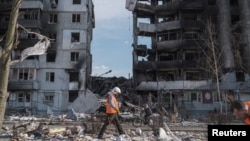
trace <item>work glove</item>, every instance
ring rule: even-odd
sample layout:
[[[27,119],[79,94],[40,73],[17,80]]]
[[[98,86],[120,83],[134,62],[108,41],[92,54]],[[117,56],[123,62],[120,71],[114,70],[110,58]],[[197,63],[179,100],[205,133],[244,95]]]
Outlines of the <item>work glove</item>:
[[[120,115],[120,112],[118,108],[114,109],[116,110],[118,115]]]

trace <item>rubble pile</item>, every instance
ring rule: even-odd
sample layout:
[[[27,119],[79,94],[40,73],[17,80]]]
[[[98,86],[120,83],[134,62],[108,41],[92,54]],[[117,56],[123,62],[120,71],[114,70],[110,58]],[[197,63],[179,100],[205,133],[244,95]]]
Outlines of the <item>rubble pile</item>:
[[[124,129],[125,133],[124,135],[119,135],[115,127],[111,124],[104,134],[104,139],[97,139],[97,135],[102,125],[105,118],[105,114],[101,112],[97,112],[98,110],[104,102],[100,99],[97,98],[95,94],[90,91],[85,91],[87,92],[79,96],[68,108],[69,110],[67,114],[59,115],[55,116],[52,110],[48,106],[47,113],[47,117],[37,117],[29,115],[28,117],[12,115],[7,117],[0,132],[0,141],[8,140],[15,141],[20,140],[53,141],[93,141],[97,140],[110,141],[193,141],[191,140],[200,141],[206,141],[207,137],[206,124],[203,124],[195,122],[183,122],[176,123],[177,120],[174,119],[175,123],[171,123],[165,117],[167,113],[159,117],[164,117],[161,126],[154,127],[144,124],[139,127],[134,126],[132,122],[135,117],[136,113],[130,113],[132,108],[136,111],[142,111],[143,108],[128,102],[124,102],[127,107],[128,111],[124,110],[124,112],[120,114],[121,120],[121,124]],[[193,127],[205,127],[197,129]]]
[[[170,124],[164,123],[162,127],[155,129],[150,128],[149,126],[135,127],[131,124],[127,122],[122,124],[126,134],[122,135],[119,135],[115,127],[111,124],[104,134],[103,139],[97,139],[97,135],[99,131],[99,129],[103,123],[102,121],[103,115],[86,115],[79,118],[78,114],[78,122],[64,117],[68,116],[64,115],[57,119],[52,121],[48,119],[46,122],[44,119],[34,118],[31,120],[13,120],[8,122],[10,123],[5,123],[0,133],[0,140],[4,140],[4,139],[13,141],[18,140],[38,140],[45,141],[43,140],[64,141],[92,141],[96,140],[105,141],[165,141],[193,141],[191,140],[200,141],[206,141],[207,139],[206,125],[205,124],[193,122],[194,123],[189,122],[189,124],[173,123]],[[204,127],[203,130],[192,129],[192,127],[200,127]],[[175,128],[179,126],[179,130],[170,130]],[[182,130],[181,128],[186,129],[190,130]]]

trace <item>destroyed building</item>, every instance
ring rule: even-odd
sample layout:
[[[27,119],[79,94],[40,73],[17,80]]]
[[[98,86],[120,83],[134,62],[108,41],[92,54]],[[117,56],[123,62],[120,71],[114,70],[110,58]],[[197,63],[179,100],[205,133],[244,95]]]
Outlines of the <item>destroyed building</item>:
[[[14,109],[19,109],[26,108],[31,110],[32,114],[35,114],[45,112],[49,108],[55,113],[61,112],[67,110],[69,105],[84,91],[92,70],[92,56],[90,51],[93,32],[93,28],[95,28],[94,6],[92,0],[23,0],[19,12],[18,23],[30,31],[38,33],[48,37],[51,39],[51,43],[44,55],[33,55],[20,62],[16,63],[11,66],[8,85],[9,97],[7,103],[7,111]],[[19,29],[19,39],[20,43],[17,48],[14,49],[11,56],[12,60],[19,60],[23,50],[34,45],[38,41],[38,37],[34,34],[27,33],[25,30]],[[12,6],[12,0],[0,0],[0,12],[0,35],[2,36],[6,33],[8,26],[10,13]]]
[[[183,115],[194,115],[199,116],[214,110],[222,108],[224,112],[229,109],[230,101],[235,99],[250,100],[250,80],[249,76],[250,58],[250,24],[250,2],[246,0],[154,0],[126,0],[126,9],[132,12],[133,20],[133,78],[134,88],[140,96],[142,94],[146,101],[150,101],[163,103],[168,108]],[[207,39],[205,35],[208,26],[209,20],[215,27],[216,34],[212,35],[214,38],[215,45],[214,49],[218,49],[222,52],[216,57],[219,57],[218,65],[219,71],[219,88],[221,96],[217,90],[216,78],[214,80],[214,72],[208,71],[216,68],[211,69],[207,63],[208,58],[214,54],[205,55],[209,45],[205,43]],[[234,37],[237,34],[239,38]]]

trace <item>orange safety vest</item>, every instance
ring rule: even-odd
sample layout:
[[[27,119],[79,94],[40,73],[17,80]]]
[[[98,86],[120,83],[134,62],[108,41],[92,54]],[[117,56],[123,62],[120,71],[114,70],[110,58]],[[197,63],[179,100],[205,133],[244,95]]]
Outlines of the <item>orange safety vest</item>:
[[[110,97],[110,96],[113,97],[114,101],[115,107],[118,108],[118,103],[114,95],[113,94],[109,94],[109,95],[106,101],[106,113],[109,114],[113,114],[118,112],[111,106],[111,105],[108,100]]]
[[[246,125],[250,125],[250,116],[247,116],[244,120],[244,121]],[[250,101],[248,101],[244,103],[248,106],[249,109],[250,107]],[[247,112],[248,112],[248,111],[247,110]]]

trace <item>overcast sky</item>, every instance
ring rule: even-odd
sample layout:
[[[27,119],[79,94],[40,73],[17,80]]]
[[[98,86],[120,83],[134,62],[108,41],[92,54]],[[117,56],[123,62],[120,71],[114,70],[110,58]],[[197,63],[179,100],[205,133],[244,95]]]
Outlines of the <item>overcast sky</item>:
[[[95,27],[93,30],[93,38],[91,46],[91,52],[93,57],[92,68],[92,76],[98,76],[112,69],[112,72],[107,74],[103,75],[103,77],[113,77],[111,76],[121,77],[122,76],[127,78],[132,76],[132,46],[131,48],[132,40],[132,13],[125,8],[125,0],[93,0],[94,5],[95,19]]]

